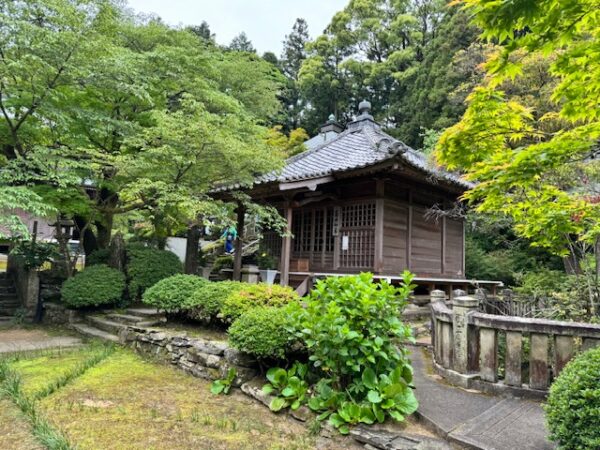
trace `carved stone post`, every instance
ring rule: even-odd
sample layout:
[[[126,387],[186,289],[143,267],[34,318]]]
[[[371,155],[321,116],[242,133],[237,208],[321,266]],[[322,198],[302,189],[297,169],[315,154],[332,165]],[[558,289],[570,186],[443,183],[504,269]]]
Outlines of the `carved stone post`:
[[[438,320],[436,320],[434,315],[432,311],[431,328],[432,338],[432,342],[434,349],[434,355],[436,361],[441,362],[442,358],[443,350],[443,345],[449,345],[449,343],[442,343],[442,323]],[[444,291],[438,290],[432,290],[430,293],[430,300],[431,304],[438,302],[444,302],[446,299],[446,295]]]
[[[468,317],[469,313],[478,309],[478,299],[470,296],[461,296],[453,298],[453,341],[454,345],[453,358],[453,369],[458,372],[463,374],[467,374],[469,370],[469,347],[470,349],[469,340],[477,338],[469,334]]]

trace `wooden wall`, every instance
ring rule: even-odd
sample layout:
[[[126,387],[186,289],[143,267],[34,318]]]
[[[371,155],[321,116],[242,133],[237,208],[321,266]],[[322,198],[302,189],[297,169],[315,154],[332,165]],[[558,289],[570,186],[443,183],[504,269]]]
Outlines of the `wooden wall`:
[[[390,273],[399,268],[407,268],[407,260],[408,242],[407,238],[408,228],[409,209],[408,205],[392,200],[386,199],[384,203],[384,212],[383,216],[384,220],[382,249],[383,259],[383,272]],[[397,273],[401,272],[397,270]]]
[[[447,194],[430,187],[423,187],[393,180],[387,180],[385,186],[383,220],[383,234],[382,247],[383,265],[381,274],[397,275],[407,269],[419,276],[428,277],[447,277],[460,278],[464,277],[464,254],[463,221],[446,218],[433,219],[427,217],[427,211],[434,204],[449,204],[453,199]]]

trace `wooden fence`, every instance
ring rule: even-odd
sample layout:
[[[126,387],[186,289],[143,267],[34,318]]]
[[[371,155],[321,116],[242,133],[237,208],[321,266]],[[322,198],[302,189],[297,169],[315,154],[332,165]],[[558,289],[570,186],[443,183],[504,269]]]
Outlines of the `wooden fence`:
[[[451,306],[441,299],[445,293],[435,290],[432,294],[432,341],[436,368],[452,381],[465,387],[496,391],[507,388],[517,393],[535,391],[544,395],[552,380],[578,352],[600,345],[600,325],[490,314],[479,311],[481,302],[477,297],[467,296],[454,297]]]

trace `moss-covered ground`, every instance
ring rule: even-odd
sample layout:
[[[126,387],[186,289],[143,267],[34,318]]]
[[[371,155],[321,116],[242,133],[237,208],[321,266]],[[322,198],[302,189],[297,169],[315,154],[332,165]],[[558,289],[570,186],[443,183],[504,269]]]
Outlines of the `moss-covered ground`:
[[[190,376],[172,367],[146,360],[129,350],[120,348],[102,355],[99,362],[95,361],[100,351],[98,346],[91,345],[83,348],[44,354],[22,355],[7,361],[10,372],[20,375],[20,395],[32,399],[37,414],[45,419],[57,433],[65,437],[73,449],[206,449],[311,449],[316,447],[316,440],[304,426],[285,415],[276,415],[239,392],[234,392],[228,396],[216,396],[210,393],[210,383]],[[5,393],[0,395],[0,447],[14,450],[44,448],[35,439],[31,424],[27,414],[15,407],[15,397]],[[352,445],[330,443],[328,449],[356,448]]]

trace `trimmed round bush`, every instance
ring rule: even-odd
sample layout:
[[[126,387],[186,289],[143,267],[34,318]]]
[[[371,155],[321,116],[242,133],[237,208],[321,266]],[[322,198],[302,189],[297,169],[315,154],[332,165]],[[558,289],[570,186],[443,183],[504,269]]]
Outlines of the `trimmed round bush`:
[[[188,317],[195,320],[204,321],[208,321],[217,317],[226,299],[233,293],[245,288],[247,285],[244,283],[232,281],[223,281],[221,282],[207,282],[192,293],[188,303],[190,308],[187,312]]]
[[[252,355],[260,359],[272,358],[275,359],[283,359],[285,356],[293,336],[287,329],[288,323],[288,314],[285,308],[281,308],[267,307],[263,306],[250,309],[239,316],[233,323],[228,330],[230,343],[236,348],[241,351]]]
[[[86,268],[81,272],[65,281],[62,287],[61,294],[63,302],[69,307],[76,308],[105,305],[113,305],[120,302],[125,288],[125,276],[119,271],[104,265],[95,265]]]
[[[600,448],[600,346],[582,354],[568,363],[551,386],[547,404],[545,406],[546,418],[551,439],[558,442],[560,449],[565,450],[596,449]]]
[[[86,267],[94,265],[100,265],[98,264],[108,265],[110,257],[110,249],[99,249],[94,251],[86,257],[85,262]]]
[[[161,280],[182,272],[182,264],[177,255],[169,251],[155,249],[141,246],[138,244],[127,246],[127,271],[129,287],[129,294],[132,299],[140,299],[146,290]]]
[[[179,274],[161,280],[145,291],[142,298],[143,302],[158,309],[171,312],[184,310],[189,307],[189,300],[193,292],[210,281],[195,275],[189,275]]]
[[[228,321],[233,321],[243,313],[251,308],[265,306],[279,307],[284,306],[291,302],[298,300],[299,298],[295,291],[288,286],[273,285],[261,284],[247,284],[240,290],[234,292],[226,298],[221,309],[221,317]]]

